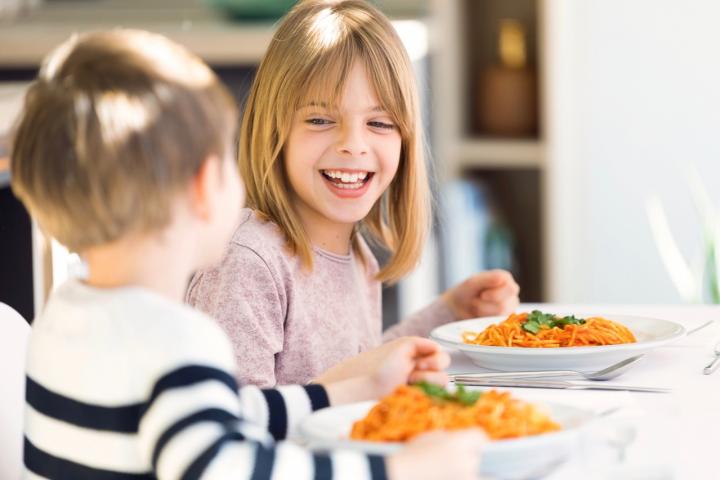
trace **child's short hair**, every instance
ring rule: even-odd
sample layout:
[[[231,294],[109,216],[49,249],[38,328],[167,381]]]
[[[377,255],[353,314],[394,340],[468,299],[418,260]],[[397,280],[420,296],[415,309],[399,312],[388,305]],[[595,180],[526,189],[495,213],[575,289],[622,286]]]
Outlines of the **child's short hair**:
[[[11,149],[12,188],[45,231],[72,250],[81,251],[89,247],[111,242],[129,233],[143,233],[162,228],[171,220],[171,202],[197,172],[203,161],[213,154],[225,159],[236,134],[237,113],[234,100],[210,69],[197,57],[160,35],[131,30],[116,30],[75,36],[62,44],[47,57],[37,79],[29,88],[22,113],[17,123]]]
[[[290,188],[282,160],[283,148],[288,138],[294,112],[300,105],[314,102],[336,105],[342,94],[345,80],[355,60],[362,62],[382,106],[391,116],[401,135],[402,147],[398,171],[388,189],[372,209],[362,226],[371,236],[370,240],[390,250],[392,256],[378,275],[378,280],[395,281],[415,267],[420,257],[430,222],[430,196],[424,156],[424,144],[417,91],[411,62],[393,26],[383,14],[365,1],[310,0],[300,2],[282,21],[260,66],[247,102],[240,135],[239,160],[240,171],[246,183],[248,205],[264,214],[279,225],[287,237],[290,249],[312,268],[312,247],[298,217],[292,211]]]

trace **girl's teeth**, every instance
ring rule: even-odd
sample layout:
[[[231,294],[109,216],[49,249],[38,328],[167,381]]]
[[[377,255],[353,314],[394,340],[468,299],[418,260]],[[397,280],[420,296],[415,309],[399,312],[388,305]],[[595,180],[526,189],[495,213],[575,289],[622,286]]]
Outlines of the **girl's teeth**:
[[[350,173],[338,171],[326,170],[324,172],[326,176],[336,180],[339,180],[345,184],[355,184],[363,181],[368,177],[368,172]]]
[[[338,183],[334,185],[342,189],[358,189],[362,187],[364,185],[360,182],[356,183]]]

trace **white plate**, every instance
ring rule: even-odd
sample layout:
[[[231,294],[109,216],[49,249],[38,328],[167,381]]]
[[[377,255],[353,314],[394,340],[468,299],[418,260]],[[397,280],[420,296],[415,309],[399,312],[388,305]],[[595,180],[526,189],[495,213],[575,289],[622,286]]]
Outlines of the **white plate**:
[[[487,369],[503,371],[569,369],[590,372],[599,370],[630,357],[643,354],[653,349],[678,339],[685,335],[684,327],[672,321],[634,316],[597,314],[589,315],[581,315],[575,314],[580,317],[599,316],[623,324],[631,330],[637,339],[636,343],[602,346],[547,348],[504,347],[471,345],[463,342],[461,335],[464,331],[480,332],[493,323],[500,323],[508,317],[488,317],[455,322],[438,327],[431,332],[430,337],[445,346],[459,350],[469,357],[474,364]]]
[[[481,474],[506,479],[519,479],[540,477],[564,462],[578,445],[579,428],[594,417],[591,412],[565,405],[550,403],[541,403],[552,419],[563,427],[561,431],[515,439],[490,442],[483,450],[481,465]],[[371,442],[355,441],[348,438],[354,422],[363,418],[376,402],[365,402],[350,405],[322,409],[309,416],[300,426],[300,435],[308,441],[308,446],[314,450],[348,449],[358,450],[368,453],[388,455],[402,448],[402,444],[390,442]]]

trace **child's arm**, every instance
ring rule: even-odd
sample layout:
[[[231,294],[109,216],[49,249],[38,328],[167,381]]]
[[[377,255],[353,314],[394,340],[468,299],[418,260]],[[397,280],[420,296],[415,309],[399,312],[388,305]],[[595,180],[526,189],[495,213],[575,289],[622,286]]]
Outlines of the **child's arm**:
[[[279,279],[260,256],[250,248],[233,243],[229,247],[222,262],[214,268],[198,273],[191,282],[186,297],[188,303],[216,320],[231,340],[238,370],[237,377],[243,385],[272,386],[276,385],[275,368],[275,355],[283,349],[285,309],[287,302],[284,290]]]
[[[414,335],[425,337],[436,327],[456,320],[456,319],[447,303],[440,298],[438,298],[424,308],[412,314],[395,325],[383,332],[383,341],[386,342],[403,336]]]
[[[195,365],[181,368],[166,375],[158,381],[141,419],[139,432],[143,455],[152,462],[152,471],[158,479],[180,478],[214,480],[257,478],[343,480],[386,480],[410,480],[447,478],[460,479],[476,478],[484,435],[475,429],[449,433],[435,432],[421,437],[390,458],[353,451],[334,450],[326,454],[313,453],[293,443],[283,442],[273,444],[266,431],[238,414],[238,405],[233,376],[226,372],[210,367]],[[285,418],[286,424],[297,411],[293,403],[275,403],[271,400],[264,405],[272,419]],[[321,385],[298,388],[292,395],[295,402],[314,402],[313,398],[324,390]],[[287,392],[275,392],[288,401]],[[283,407],[290,409],[278,416]],[[303,389],[309,395],[302,399]]]
[[[158,478],[201,478],[208,479],[249,478],[291,478],[295,479],[326,478],[386,479],[385,458],[353,452],[336,452],[326,455],[312,453],[294,444],[282,443],[275,444],[266,430],[249,418],[241,415],[235,380],[231,374],[219,368],[203,365],[186,365],[166,374],[156,382],[141,419],[139,432],[143,455],[151,461],[153,471]],[[270,428],[279,433],[292,423],[292,419],[306,409],[306,405],[320,406],[326,403],[323,387],[318,385],[309,387],[295,387],[295,391],[255,392],[262,397]]]
[[[443,370],[450,364],[449,356],[430,340],[416,337],[408,337],[393,341],[344,361],[330,369],[318,378],[314,384],[304,386],[290,385],[271,389],[261,390],[253,386],[247,386],[240,389],[241,407],[244,416],[271,433],[276,440],[293,437],[303,419],[314,411],[328,406],[377,399],[389,393],[399,385],[424,380],[443,385],[447,383],[447,375]]]
[[[472,275],[462,282],[445,292],[441,297],[449,306],[457,320],[479,317],[510,314],[519,306],[519,292],[520,288],[509,271],[501,270],[489,270]]]
[[[246,418],[250,418],[253,422],[270,432],[276,441],[295,436],[299,423],[314,411],[330,406],[330,400],[324,387],[317,384],[303,386],[295,385],[289,385],[271,389],[260,389],[254,386],[245,386],[240,389],[240,398],[241,410]]]
[[[426,336],[436,327],[454,321],[477,317],[508,314],[515,310],[519,303],[519,287],[509,272],[501,270],[491,270],[474,275],[444,293],[431,304],[384,332],[382,340],[387,341],[402,336],[413,335]]]
[[[416,382],[424,380],[444,386],[449,379],[444,371],[450,364],[450,356],[441,350],[436,343],[428,339],[417,337],[405,337],[385,343],[381,346],[345,360],[329,369],[317,378],[314,382],[326,385],[332,405],[379,398],[389,393],[399,385]]]

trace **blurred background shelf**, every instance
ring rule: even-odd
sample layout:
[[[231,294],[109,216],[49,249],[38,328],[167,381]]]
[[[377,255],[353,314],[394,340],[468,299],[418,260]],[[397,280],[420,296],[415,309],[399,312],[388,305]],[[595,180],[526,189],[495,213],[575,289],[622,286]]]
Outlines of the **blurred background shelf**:
[[[453,226],[442,233],[439,263],[443,288],[451,286],[473,270],[502,267],[511,270],[521,287],[521,301],[546,301],[545,216],[545,191],[543,181],[546,164],[542,121],[543,113],[538,79],[541,73],[540,2],[533,0],[434,0],[432,4],[431,61],[433,104],[431,119],[433,151],[440,180],[440,201],[446,204],[437,223]],[[509,19],[522,37],[514,39],[520,41],[520,62],[513,68],[502,67],[501,28]],[[449,268],[457,256],[466,258],[473,266]],[[491,255],[499,249],[506,252],[499,258],[507,257],[502,263]],[[510,118],[510,123],[500,124],[493,121],[503,117]],[[513,129],[512,121],[517,119],[526,123]],[[498,242],[498,231],[501,243],[493,247],[492,242]],[[509,85],[519,79],[522,85]]]
[[[0,19],[0,66],[29,67],[37,65],[50,50],[73,33],[121,27],[138,28],[160,33],[185,46],[213,65],[253,65],[259,62],[271,40],[275,27],[274,19],[242,19],[232,18],[202,0],[88,0],[84,1],[48,0],[36,8],[18,13],[15,18]],[[422,15],[425,0],[393,0],[385,2],[390,13],[396,19],[415,18]]]
[[[234,22],[226,18],[219,12],[196,0],[154,0],[150,2],[138,0],[110,0],[106,1],[50,1],[18,17],[13,21],[6,20],[0,24],[0,64],[4,67],[35,67],[51,49],[74,33],[113,28],[120,26],[144,29],[160,33],[184,45],[211,64],[255,64],[260,60],[270,42],[274,30],[272,22]]]
[[[505,168],[509,169],[522,168],[542,168],[543,164],[544,145],[541,141],[533,139],[523,140],[473,139],[460,140],[456,146],[456,151],[453,156],[457,159],[457,169],[461,171],[478,168]]]

